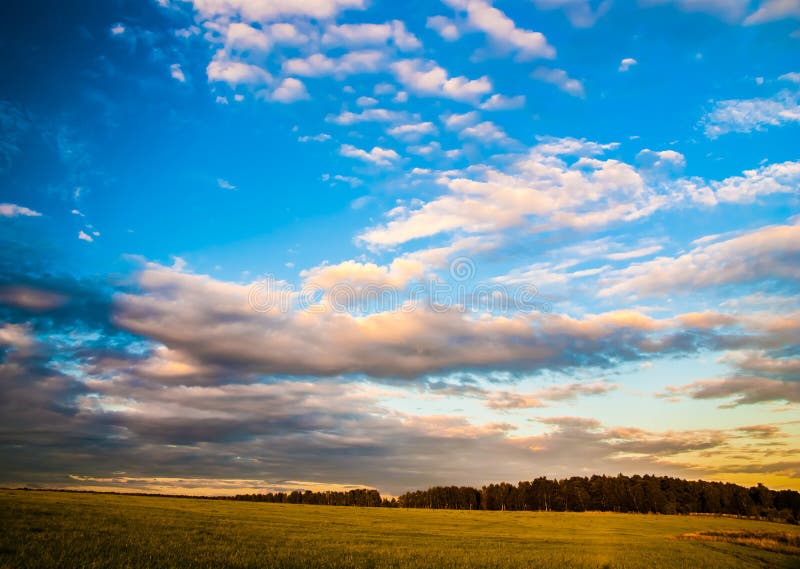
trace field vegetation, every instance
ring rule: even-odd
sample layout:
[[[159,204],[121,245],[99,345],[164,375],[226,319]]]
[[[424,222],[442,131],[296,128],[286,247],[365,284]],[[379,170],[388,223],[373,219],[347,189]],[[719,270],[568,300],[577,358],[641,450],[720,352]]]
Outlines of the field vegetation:
[[[707,568],[800,568],[797,550],[800,528],[792,525],[725,517],[608,513],[481,511],[324,506],[140,496],[0,490],[0,568],[398,568],[439,567],[450,568]]]

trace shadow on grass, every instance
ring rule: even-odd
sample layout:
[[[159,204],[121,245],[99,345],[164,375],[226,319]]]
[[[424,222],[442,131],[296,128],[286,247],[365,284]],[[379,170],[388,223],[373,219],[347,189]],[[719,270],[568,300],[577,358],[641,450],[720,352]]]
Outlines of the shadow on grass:
[[[781,532],[733,531],[703,531],[701,532],[688,533],[676,536],[676,539],[732,543],[778,553],[793,555],[800,555],[800,535]]]

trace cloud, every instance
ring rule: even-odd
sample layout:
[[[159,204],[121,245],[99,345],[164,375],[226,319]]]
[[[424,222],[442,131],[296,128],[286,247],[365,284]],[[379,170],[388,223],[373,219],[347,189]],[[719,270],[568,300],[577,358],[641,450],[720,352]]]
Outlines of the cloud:
[[[652,359],[654,355],[717,348],[729,340],[737,319],[705,316],[658,320],[636,311],[613,311],[578,319],[553,314],[519,313],[508,316],[468,317],[455,307],[435,311],[422,302],[400,309],[355,316],[323,304],[305,310],[296,293],[285,298],[279,289],[233,284],[152,265],[142,272],[137,282],[141,292],[116,295],[114,318],[119,327],[164,345],[185,361],[195,362],[195,369],[209,368],[209,374],[195,372],[181,380],[200,383],[220,376],[219,366],[228,369],[221,377],[246,377],[250,373],[324,376],[361,373],[376,377],[408,377],[454,369],[534,370],[616,365],[622,360]],[[410,259],[386,268],[356,262],[321,268],[307,274],[328,284],[350,274],[359,281],[398,282],[420,274],[420,266]],[[259,310],[251,306],[255,297]]]
[[[430,160],[434,158],[443,157],[449,159],[456,159],[462,155],[462,150],[456,149],[445,150],[438,141],[431,141],[430,143],[424,144],[408,146],[407,151],[412,154],[418,155]],[[412,170],[412,174],[419,173],[420,169],[416,168]]]
[[[337,491],[346,491],[365,488],[366,484],[343,484],[306,481],[271,481],[260,479],[232,479],[181,477],[136,477],[124,476],[96,477],[80,475],[69,475],[72,486],[60,484],[59,489],[104,492],[173,494],[197,496],[230,496],[270,492],[278,492],[289,493],[295,491],[303,492],[309,490],[316,492]]]
[[[224,44],[228,50],[252,51],[265,53],[271,48],[272,42],[266,29],[260,28],[256,28],[250,25],[239,22],[232,22],[226,29],[224,35]]]
[[[408,60],[401,60],[391,64],[391,68],[399,82],[407,89],[418,94],[440,97],[466,102],[477,103],[478,99],[492,91],[492,84],[488,77],[484,76],[478,79],[470,80],[463,76],[449,77],[447,71],[433,62],[420,59],[412,59]]]
[[[10,346],[22,352],[27,352],[36,346],[36,342],[30,333],[30,327],[18,324],[5,323],[0,325],[0,346]]]
[[[610,0],[604,0],[598,3],[597,9],[593,9],[591,0],[532,0],[537,8],[541,10],[560,9],[564,11],[573,26],[581,28],[591,27],[608,9],[611,5]]]
[[[170,66],[170,73],[172,78],[182,83],[186,83],[186,78],[180,64],[175,63]]]
[[[481,109],[490,111],[509,110],[518,109],[524,107],[525,103],[525,96],[523,95],[509,97],[499,94],[494,94],[485,101],[480,107]]]
[[[0,217],[39,217],[43,214],[29,208],[10,203],[0,203]]]
[[[781,402],[800,403],[800,381],[788,381],[754,376],[749,377],[735,377],[718,379],[702,380],[679,386],[668,386],[664,397],[688,396],[693,399],[732,399],[728,407],[753,404]]]
[[[85,241],[90,243],[94,241],[93,237],[82,230],[80,230],[78,235],[78,239],[81,240]]]
[[[800,84],[800,73],[796,72],[792,72],[781,75],[778,79],[782,81],[787,81],[795,83]]]
[[[387,130],[387,133],[397,138],[412,141],[418,140],[423,136],[433,134],[437,132],[435,125],[431,122],[425,122],[401,124],[393,127]]]
[[[282,0],[278,2],[262,1],[254,2],[250,0],[190,0],[202,19],[227,19],[238,17],[251,22],[265,22],[287,17],[304,17],[318,19],[324,19],[331,18],[343,10],[352,9],[358,10],[366,7],[365,0],[317,0],[310,2],[303,0]]]
[[[389,266],[382,266],[372,263],[364,263],[351,260],[342,262],[334,265],[325,264],[307,270],[301,271],[300,276],[305,279],[305,284],[327,290],[339,285],[344,284],[359,286],[373,285],[382,286],[386,285],[402,290],[410,281],[422,278],[425,272],[425,266],[418,260],[407,257],[397,257]]]
[[[784,432],[780,425],[746,425],[725,430],[652,431],[631,426],[609,426],[592,417],[532,417],[535,435],[527,435],[507,422],[471,420],[458,414],[420,415],[391,409],[384,401],[398,397],[413,399],[421,388],[399,385],[397,379],[451,369],[489,369],[564,370],[595,365],[617,366],[621,362],[714,347],[737,330],[730,320],[705,329],[694,328],[700,317],[654,319],[631,310],[576,317],[537,314],[470,319],[462,313],[418,311],[360,316],[327,312],[256,312],[248,302],[252,287],[183,272],[179,263],[172,267],[147,264],[128,290],[115,296],[112,317],[121,328],[114,343],[94,328],[46,327],[46,321],[66,310],[85,316],[92,311],[73,303],[78,291],[39,286],[36,290],[58,290],[70,299],[66,304],[44,303],[48,312],[33,324],[0,324],[0,430],[2,437],[3,483],[157,489],[173,492],[232,493],[271,473],[267,483],[295,488],[312,473],[316,481],[375,486],[386,492],[455,481],[479,485],[489,481],[483,465],[464,466],[463,456],[484,456],[499,465],[490,478],[516,479],[521,468],[549,475],[582,472],[656,472],[670,474],[706,472],[696,453],[709,451],[747,456],[779,451]],[[530,407],[533,395],[559,413],[559,402],[614,393],[614,383],[569,381],[526,392],[502,389],[492,399],[495,413]],[[385,280],[399,286],[421,271],[412,264],[377,265],[356,261],[315,267],[305,276],[320,286]],[[340,377],[342,372],[389,378],[384,384]],[[732,467],[722,458],[712,465],[716,472],[742,464],[740,457]],[[750,354],[748,366],[775,367]],[[774,319],[761,327],[786,329],[785,322]],[[80,380],[57,370],[64,365],[82,375]],[[421,394],[464,397],[432,388]],[[18,300],[27,296],[14,291],[9,297]],[[188,467],[195,478],[184,479]]]
[[[335,181],[346,183],[352,187],[357,187],[363,184],[362,180],[358,178],[350,176],[345,176],[337,174],[331,177]],[[361,200],[368,199],[368,197],[362,197]],[[353,207],[353,209],[358,209],[358,207]]]
[[[455,130],[460,131],[469,126],[475,125],[480,119],[480,114],[476,111],[471,111],[461,114],[456,113],[444,115],[440,117],[445,127],[449,130]]]
[[[631,58],[622,59],[618,70],[621,72],[627,72],[632,66],[638,65],[638,60]]]
[[[372,97],[361,96],[356,100],[356,104],[361,107],[370,107],[378,104],[378,100]]]
[[[746,25],[754,25],[761,24],[788,18],[800,19],[800,0],[764,0],[756,11],[747,16],[743,23]]]
[[[24,285],[6,285],[0,287],[0,304],[4,304],[26,309],[31,311],[38,312],[47,311],[63,305],[68,301],[68,297],[61,294]]]
[[[697,247],[679,257],[663,257],[637,264],[606,274],[599,282],[602,289],[599,293],[601,297],[625,294],[648,296],[685,291],[694,292],[702,288],[769,279],[800,280],[800,224],[778,225],[768,226],[722,241]]]
[[[738,22],[744,15],[750,3],[750,0],[643,0],[642,3],[646,5],[652,5],[673,4],[683,11],[690,12],[694,12],[707,13],[730,22]]]
[[[302,100],[306,100],[311,99],[304,84],[298,79],[291,77],[286,77],[268,96],[269,100],[276,101],[283,103],[290,103]]]
[[[566,71],[559,69],[551,69],[539,67],[530,75],[535,79],[555,85],[561,90],[573,96],[584,98],[585,94],[584,86],[581,81],[569,77]]]
[[[433,16],[427,18],[426,27],[435,31],[444,39],[451,42],[456,40],[462,35],[455,22],[449,18],[444,16]]]
[[[651,246],[617,253],[610,253],[606,255],[606,258],[616,261],[623,260],[628,260],[630,259],[653,255],[663,249],[663,246],[659,245],[655,245]]]
[[[332,46],[360,47],[374,45],[385,45],[391,41],[400,51],[411,51],[419,49],[423,46],[418,38],[409,32],[402,21],[395,20],[384,24],[352,24],[330,25],[326,28],[321,40],[323,45]]]
[[[686,163],[684,155],[676,151],[671,150],[655,151],[648,149],[644,149],[637,154],[637,161],[645,168],[652,170],[664,171],[672,173],[681,172],[685,166]]]
[[[380,166],[389,166],[400,158],[396,151],[375,146],[369,151],[357,148],[349,144],[343,144],[340,148],[340,155],[353,158],[374,164]]]
[[[475,125],[463,128],[459,133],[459,138],[470,138],[485,143],[511,144],[515,141],[506,134],[502,128],[490,121],[484,121]]]
[[[236,186],[232,184],[228,181],[222,178],[217,178],[217,184],[221,189],[230,190],[236,190],[237,188]]]
[[[662,198],[647,189],[645,182],[633,167],[615,160],[601,160],[585,156],[571,164],[559,155],[590,155],[603,152],[615,145],[602,145],[584,140],[542,138],[529,152],[512,163],[505,173],[490,167],[481,168],[482,179],[471,179],[459,175],[443,176],[437,181],[448,188],[450,192],[416,207],[399,207],[388,214],[389,220],[385,225],[366,229],[358,239],[371,246],[384,247],[456,230],[469,233],[494,233],[529,224],[536,220],[560,227],[584,228],[605,226],[615,221],[634,220],[648,215],[662,204]],[[474,127],[466,127],[460,132],[470,134],[485,130],[480,124]],[[463,119],[451,117],[444,120],[461,124]]]
[[[492,6],[489,2],[482,0],[444,0],[446,4],[457,10],[465,11],[467,16],[466,25],[470,28],[484,32],[499,49],[516,53],[517,60],[529,60],[535,58],[554,58],[556,52],[542,33],[518,28],[514,22],[500,10]],[[447,25],[443,26],[441,21],[437,20],[434,25],[447,30]]]
[[[704,182],[696,178],[682,179],[678,180],[676,184],[693,199],[702,203],[713,204],[718,202],[725,203],[753,203],[758,198],[778,194],[791,194],[796,192],[797,185],[800,180],[800,162],[784,162],[782,163],[768,164],[756,169],[744,171],[741,176],[732,176],[719,181]]]
[[[321,133],[316,135],[306,135],[298,137],[298,142],[308,142],[312,141],[317,142],[324,142],[331,139],[330,135],[326,133]]]
[[[607,394],[618,389],[618,385],[601,380],[593,382],[576,382],[556,385],[527,393],[521,393],[499,390],[486,393],[487,399],[486,404],[489,408],[502,410],[547,407],[549,402],[556,402],[573,400],[583,396],[595,396]]]
[[[337,115],[328,115],[325,120],[339,125],[350,125],[365,122],[379,122],[398,123],[411,119],[410,115],[402,111],[397,111],[380,108],[372,108],[363,110],[359,113],[355,113],[348,111],[344,111]]]
[[[714,108],[701,119],[700,124],[704,129],[705,135],[712,139],[728,133],[745,133],[764,130],[769,126],[782,126],[787,124],[800,122],[800,104],[798,104],[798,91],[783,90],[769,98],[739,99],[724,100],[715,103]]]
[[[232,60],[225,52],[219,51],[208,65],[206,70],[209,82],[224,82],[233,87],[241,84],[250,85],[263,85],[271,82],[272,77],[267,71],[260,67],[239,61]]]
[[[283,71],[288,74],[306,77],[319,77],[329,75],[343,77],[349,75],[363,73],[374,73],[384,68],[386,63],[386,56],[384,52],[375,50],[360,50],[348,52],[337,58],[332,58],[319,53],[303,58],[290,59],[284,62]]]

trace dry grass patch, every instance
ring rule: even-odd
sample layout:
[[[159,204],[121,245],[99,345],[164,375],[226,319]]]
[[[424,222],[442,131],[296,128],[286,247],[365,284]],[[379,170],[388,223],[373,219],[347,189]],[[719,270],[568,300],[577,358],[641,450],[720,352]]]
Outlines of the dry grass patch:
[[[794,555],[800,554],[800,535],[783,532],[739,531],[700,531],[702,532],[686,533],[676,537],[679,539],[733,543],[757,548],[779,553]]]

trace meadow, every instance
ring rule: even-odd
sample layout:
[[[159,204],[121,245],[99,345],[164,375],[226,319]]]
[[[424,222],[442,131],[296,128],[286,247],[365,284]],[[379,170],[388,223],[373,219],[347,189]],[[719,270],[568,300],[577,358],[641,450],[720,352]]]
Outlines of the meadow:
[[[592,513],[467,511],[342,507],[240,502],[179,498],[0,490],[0,568],[417,568],[421,567],[470,568],[707,568],[800,567],[800,528],[790,525],[722,517]]]

